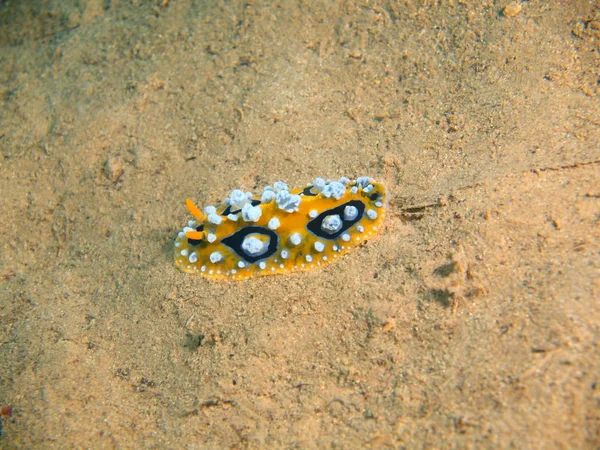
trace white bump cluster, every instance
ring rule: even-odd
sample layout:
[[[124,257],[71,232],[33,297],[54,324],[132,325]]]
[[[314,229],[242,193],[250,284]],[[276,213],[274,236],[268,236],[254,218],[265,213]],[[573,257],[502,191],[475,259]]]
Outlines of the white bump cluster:
[[[323,220],[321,224],[321,229],[329,234],[333,234],[342,229],[343,223],[339,215],[335,214],[337,215],[332,215],[326,216]]]
[[[301,237],[300,233],[296,232],[291,235],[289,239],[290,243],[295,246],[299,245],[302,241],[302,235]]]
[[[244,238],[241,247],[244,252],[249,255],[254,256],[258,256],[264,254],[268,249],[269,241],[264,241],[258,238],[255,235],[251,234]]]
[[[323,196],[329,198],[333,197],[337,200],[341,199],[345,194],[346,190],[345,185],[337,181],[333,181],[335,182],[331,182],[325,186],[322,192]]]
[[[278,208],[290,213],[298,210],[301,202],[301,197],[295,194],[291,194],[286,190],[282,190],[277,193],[275,200]]]
[[[215,225],[220,225],[222,222],[222,217],[217,214],[211,214],[209,215],[208,216],[208,222],[209,222]]]
[[[315,178],[313,181],[312,185],[313,185],[311,189],[310,188],[311,193],[316,194],[318,194],[322,192],[326,185],[326,181],[322,178]]]
[[[348,221],[351,221],[356,219],[358,215],[358,209],[354,206],[349,205],[344,208],[344,219]]]
[[[288,186],[285,182],[281,181],[278,181],[274,183],[273,188],[275,192],[284,191],[289,191],[289,187]]]
[[[216,251],[212,253],[211,253],[209,257],[209,258],[212,263],[216,263],[222,261],[224,258],[222,254],[220,252]]]
[[[249,203],[246,203],[242,209],[242,217],[244,221],[249,222],[257,222],[260,218],[262,214],[262,209],[258,206],[253,206]]]
[[[366,214],[369,219],[373,220],[377,218],[377,212],[374,210],[371,209],[367,210]]]
[[[361,188],[364,188],[371,183],[371,179],[367,176],[361,176],[356,179],[357,186]]]
[[[317,252],[321,252],[324,251],[325,247],[324,243],[319,241],[316,241],[314,244],[314,248]]]
[[[223,219],[222,218],[219,214],[217,214],[216,208],[213,206],[206,206],[203,211],[208,217],[208,222],[217,225],[221,224]],[[185,227],[183,231],[186,231]],[[196,231],[194,230],[189,230],[192,231]]]
[[[281,181],[273,183],[273,186],[267,186],[265,187],[261,196],[261,203],[268,203],[276,199],[277,194],[281,191],[290,191],[286,183]]]
[[[266,189],[271,187],[267,186],[263,192],[261,196],[261,203],[268,203],[272,201],[276,198],[276,194],[273,190],[268,190]]]
[[[251,192],[244,192],[238,189],[234,189],[231,193],[229,197],[225,199],[225,203],[229,205],[236,210],[243,209],[244,205],[248,204],[252,196]]]
[[[280,226],[280,222],[278,218],[274,217],[270,219],[268,223],[268,227],[272,230],[276,230]]]

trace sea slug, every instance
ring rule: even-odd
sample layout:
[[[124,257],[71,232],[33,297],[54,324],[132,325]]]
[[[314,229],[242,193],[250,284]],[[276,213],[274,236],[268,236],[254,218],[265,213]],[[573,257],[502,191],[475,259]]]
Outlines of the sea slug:
[[[189,199],[185,200],[187,208],[194,218],[178,234],[175,240],[175,264],[182,272],[195,273],[212,278],[244,279],[256,276],[317,269],[335,260],[347,251],[373,236],[381,226],[385,214],[386,200],[386,190],[383,184],[368,177],[362,177],[352,180],[345,177],[335,181],[316,178],[305,187],[290,190],[286,184],[280,181],[265,187],[259,197],[236,188],[219,206],[206,206],[202,211]]]

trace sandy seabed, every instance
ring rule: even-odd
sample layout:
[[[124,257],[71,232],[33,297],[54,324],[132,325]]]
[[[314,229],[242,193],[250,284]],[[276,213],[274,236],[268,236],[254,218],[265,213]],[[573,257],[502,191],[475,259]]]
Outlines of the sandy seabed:
[[[494,448],[597,449],[600,445],[600,3],[596,1],[342,1],[20,1],[6,0],[0,3],[0,448],[257,448]],[[224,283],[178,272],[173,264],[173,237],[189,217],[183,202],[187,196],[202,205],[218,202],[234,188],[257,191],[279,179],[298,187],[314,178],[367,175],[385,181],[391,194],[386,221],[378,237],[323,270]]]

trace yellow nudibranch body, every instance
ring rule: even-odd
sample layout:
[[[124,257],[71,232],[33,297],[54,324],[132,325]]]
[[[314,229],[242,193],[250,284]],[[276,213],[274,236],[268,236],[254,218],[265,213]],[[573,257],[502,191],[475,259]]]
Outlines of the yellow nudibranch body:
[[[385,214],[386,192],[384,185],[368,177],[359,177],[353,181],[345,177],[335,181],[316,178],[304,188],[290,189],[281,181],[265,187],[260,197],[235,189],[224,201],[222,205],[205,207],[201,212],[190,199],[186,199],[186,206],[195,219],[190,221],[175,238],[175,266],[184,272],[198,274],[211,278],[229,278],[239,280],[256,276],[317,269],[335,260],[347,251],[373,236],[381,226]]]

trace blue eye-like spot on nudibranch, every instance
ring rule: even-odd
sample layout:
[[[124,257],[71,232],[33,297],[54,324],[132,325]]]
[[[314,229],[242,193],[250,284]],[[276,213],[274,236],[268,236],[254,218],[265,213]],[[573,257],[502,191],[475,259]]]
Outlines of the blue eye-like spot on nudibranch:
[[[365,206],[363,202],[358,200],[354,200],[325,211],[309,222],[306,226],[307,229],[315,235],[328,240],[334,240],[350,228],[363,217]],[[328,226],[323,224],[328,217],[335,216],[343,217],[346,208],[356,208],[357,212],[356,216],[352,219],[348,220],[344,218],[342,226],[336,231],[332,233],[329,233]]]

